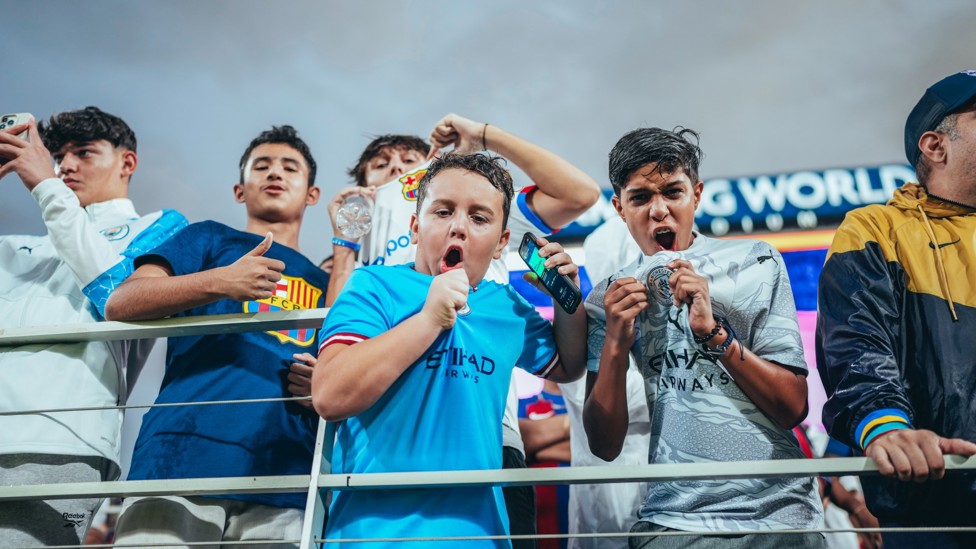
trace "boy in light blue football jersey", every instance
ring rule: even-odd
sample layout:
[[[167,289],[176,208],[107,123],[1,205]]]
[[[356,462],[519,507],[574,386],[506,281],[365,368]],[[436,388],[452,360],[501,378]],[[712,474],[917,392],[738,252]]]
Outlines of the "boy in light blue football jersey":
[[[320,363],[313,376],[313,400],[316,410],[329,421],[340,421],[333,463],[334,472],[357,473],[487,469],[501,469],[501,423],[511,370],[516,366],[561,383],[579,378],[585,369],[585,341],[570,336],[585,328],[586,318],[581,308],[571,315],[556,307],[552,326],[509,286],[483,280],[490,264],[509,242],[507,223],[512,193],[511,177],[497,159],[482,154],[462,155],[449,154],[433,162],[420,185],[416,212],[410,225],[417,252],[415,263],[398,266],[370,266],[355,271],[332,308],[320,334]],[[449,488],[387,491],[339,491],[333,499],[326,537],[332,539],[506,535],[509,528],[499,488]],[[547,265],[577,280],[577,267],[559,244],[538,240]],[[509,547],[508,541],[483,541],[486,546]]]

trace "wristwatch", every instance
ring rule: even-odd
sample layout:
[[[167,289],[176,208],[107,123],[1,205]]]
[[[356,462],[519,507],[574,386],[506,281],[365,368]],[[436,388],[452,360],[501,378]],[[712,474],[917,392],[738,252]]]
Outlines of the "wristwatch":
[[[706,342],[702,342],[701,345],[702,350],[708,355],[717,357],[722,355],[730,348],[736,337],[734,332],[727,320],[723,318],[716,318],[717,323],[725,330],[727,337],[724,341],[713,348],[709,348]]]

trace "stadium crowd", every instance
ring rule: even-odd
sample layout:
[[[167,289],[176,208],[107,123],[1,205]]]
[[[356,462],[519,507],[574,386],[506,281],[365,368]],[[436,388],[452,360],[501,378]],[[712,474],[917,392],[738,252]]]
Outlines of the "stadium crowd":
[[[825,504],[842,507],[856,526],[939,527],[976,526],[976,475],[945,476],[944,454],[976,455],[975,355],[967,327],[976,321],[976,72],[949,75],[927,89],[905,122],[905,152],[919,179],[898,189],[889,203],[853,210],[838,228],[820,279],[816,364],[829,398],[822,417],[831,439],[817,447],[799,426],[808,412],[807,368],[789,278],[779,251],[760,240],[711,238],[697,231],[693,220],[703,192],[700,138],[693,129],[640,128],[624,133],[609,152],[608,178],[618,219],[587,242],[592,292],[580,294],[580,267],[552,235],[588,210],[601,196],[598,182],[561,156],[493,125],[450,113],[435,123],[428,137],[386,134],[373,139],[348,171],[352,183],[327,200],[335,236],[330,257],[316,264],[297,245],[306,209],[321,200],[315,157],[294,126],[275,126],[249,140],[239,161],[233,196],[247,214],[240,229],[209,220],[190,224],[176,209],[141,215],[127,196],[138,163],[136,135],[125,121],[94,106],[25,122],[0,131],[0,178],[14,173],[38,203],[48,234],[0,236],[0,314],[4,328],[330,307],[323,327],[169,338],[158,404],[228,400],[263,400],[236,406],[156,406],[142,422],[127,478],[137,480],[309,474],[319,418],[337,423],[333,472],[366,473],[523,468],[530,464],[666,464],[867,455],[883,475],[863,478],[863,487],[814,477],[692,481],[572,487],[560,527],[550,518],[556,495],[529,487],[335,491],[328,511],[326,539],[528,536],[537,532],[634,533],[630,538],[572,539],[571,547],[824,547]],[[0,414],[0,486],[107,481],[120,478],[122,405],[153,341],[78,342],[0,347],[0,412],[97,406],[97,413]],[[302,533],[304,494],[130,497],[124,501],[112,536],[119,544],[227,543],[297,539]],[[83,544],[101,500],[99,498],[0,502],[0,545],[12,547]],[[861,535],[862,546],[972,547],[976,533],[947,531],[920,533],[890,531]],[[506,255],[537,253],[526,280],[553,298],[551,321],[510,286]],[[369,200],[373,227],[364,235],[341,233],[342,207],[353,196]],[[518,412],[514,368],[545,379],[545,391]],[[437,546],[536,547],[527,538],[440,542]],[[529,180],[516,183],[507,165],[515,165]]]

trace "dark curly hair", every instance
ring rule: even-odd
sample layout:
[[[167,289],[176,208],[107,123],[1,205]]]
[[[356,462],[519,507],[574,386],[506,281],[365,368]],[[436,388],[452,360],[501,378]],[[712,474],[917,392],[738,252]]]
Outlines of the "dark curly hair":
[[[699,146],[699,134],[693,130],[679,126],[670,131],[659,128],[642,128],[629,132],[619,139],[609,154],[609,178],[615,193],[618,197],[628,178],[641,167],[652,163],[656,164],[655,169],[659,174],[673,173],[680,167],[695,184],[699,179],[699,166],[704,155]]]
[[[403,152],[414,151],[426,156],[431,146],[418,136],[388,134],[375,137],[364,150],[356,164],[347,170],[347,174],[355,181],[357,186],[366,187],[366,170],[368,163],[385,149],[391,149]]]
[[[137,146],[136,136],[132,130],[121,118],[105,112],[97,107],[90,106],[83,109],[64,112],[51,116],[48,123],[39,122],[38,129],[45,147],[54,154],[69,142],[84,143],[103,139],[109,142],[116,148],[123,148],[136,152]]]
[[[242,156],[239,164],[240,176],[240,184],[244,184],[244,169],[253,150],[263,144],[284,144],[292,147],[302,154],[308,166],[309,171],[308,182],[309,187],[314,185],[317,166],[308,146],[300,137],[296,129],[290,125],[273,126],[271,130],[266,130],[252,140]]]
[[[439,172],[450,169],[458,169],[476,173],[486,178],[493,187],[503,194],[503,231],[507,226],[511,204],[514,195],[513,180],[510,174],[504,166],[507,162],[502,157],[479,153],[465,155],[452,153],[448,153],[433,161],[420,181],[417,193],[417,215],[420,216],[421,207],[426,197],[430,183]]]

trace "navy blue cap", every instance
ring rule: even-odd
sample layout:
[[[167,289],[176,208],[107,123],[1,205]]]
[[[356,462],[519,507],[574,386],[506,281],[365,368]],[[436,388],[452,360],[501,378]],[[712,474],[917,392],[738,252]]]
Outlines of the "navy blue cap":
[[[910,113],[906,121],[904,142],[906,155],[911,165],[915,166],[921,153],[918,143],[922,134],[935,129],[945,116],[951,114],[976,96],[976,71],[970,70],[950,75],[929,87]]]

